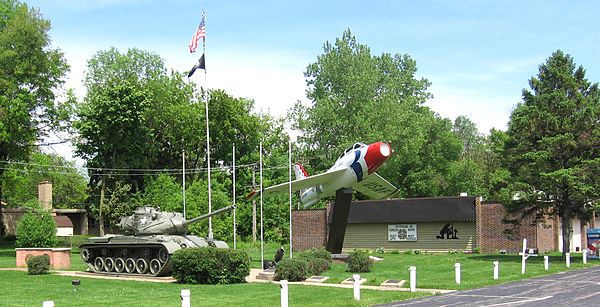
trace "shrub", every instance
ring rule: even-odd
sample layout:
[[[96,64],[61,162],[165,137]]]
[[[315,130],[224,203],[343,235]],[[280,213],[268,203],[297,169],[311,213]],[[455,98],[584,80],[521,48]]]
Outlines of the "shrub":
[[[291,259],[287,258],[282,260],[277,264],[275,272],[275,278],[278,280],[301,281],[307,278],[309,274],[307,266],[307,261],[304,259],[296,259],[298,258]]]
[[[330,252],[325,249],[326,248],[320,247],[322,248],[312,248],[301,251],[298,255],[298,258],[302,258],[306,259],[311,258],[319,258],[323,259],[327,261],[331,264],[332,261],[332,257]]]
[[[19,247],[54,247],[58,243],[56,235],[57,227],[54,218],[46,211],[41,210],[37,211],[29,212],[23,215],[17,226],[17,230],[16,237],[17,235],[16,246]]]
[[[330,267],[331,263],[324,259],[314,257],[312,258],[305,259],[307,263],[307,271],[308,275],[318,275],[325,271],[327,271]]]
[[[247,253],[241,251],[208,247],[192,248],[182,249],[175,252],[172,257],[173,265],[173,277],[180,283],[205,284],[222,284],[241,283],[245,282],[245,277],[250,273],[250,259]]]
[[[50,264],[50,257],[47,255],[40,255],[38,256],[32,256],[27,259],[28,274],[33,275],[38,275],[45,274],[48,272]]]
[[[366,272],[370,272],[370,268],[373,264],[373,260],[369,258],[368,253],[360,250],[355,250],[349,254],[346,271],[356,273]]]

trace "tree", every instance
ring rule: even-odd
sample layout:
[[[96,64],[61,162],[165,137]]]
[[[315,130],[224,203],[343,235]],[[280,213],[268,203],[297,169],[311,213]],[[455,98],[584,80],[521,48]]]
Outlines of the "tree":
[[[508,133],[507,151],[513,183],[505,192],[505,198],[510,200],[509,209],[540,218],[545,214],[557,214],[562,222],[563,254],[570,250],[570,239],[572,231],[571,218],[577,217],[583,220],[589,219],[592,207],[600,200],[600,186],[597,178],[600,171],[600,98],[597,83],[592,84],[585,77],[584,67],[576,67],[572,57],[559,50],[551,55],[544,64],[540,65],[538,74],[529,80],[530,90],[524,89],[522,97],[523,101],[517,105],[510,118]]]
[[[48,34],[50,27],[50,22],[42,18],[38,10],[16,0],[0,0],[0,161],[19,160],[27,157],[34,146],[34,142],[56,128],[66,116],[65,110],[68,103],[62,104],[56,101],[55,90],[61,85],[68,66],[60,50],[50,48],[50,38]],[[4,231],[4,227],[0,223],[0,236]],[[0,199],[4,198],[0,184]],[[5,171],[0,167],[0,176]]]
[[[311,101],[310,107],[296,103],[291,117],[292,127],[302,133],[299,143],[302,153],[308,160],[308,167],[321,172],[330,167],[343,149],[358,141],[368,143],[379,141],[389,141],[396,153],[385,163],[380,172],[394,184],[399,185],[403,196],[426,196],[438,195],[444,191],[447,162],[457,160],[460,154],[460,141],[451,133],[452,124],[422,105],[431,95],[427,90],[430,84],[428,80],[416,78],[417,64],[409,55],[383,53],[379,56],[373,56],[368,46],[359,43],[348,29],[333,44],[326,42],[323,47],[324,53],[318,56],[316,62],[309,64],[305,73],[307,85],[307,96]]]

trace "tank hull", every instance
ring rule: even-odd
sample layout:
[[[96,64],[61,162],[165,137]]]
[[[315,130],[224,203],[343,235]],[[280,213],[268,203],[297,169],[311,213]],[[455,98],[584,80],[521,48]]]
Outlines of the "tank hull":
[[[219,248],[229,248],[224,241],[209,241],[200,237],[189,235],[163,235],[141,236],[108,235],[101,237],[93,237],[79,246],[82,260],[88,265],[89,271],[102,274],[133,276],[169,276],[172,271],[172,262],[171,257],[174,252],[182,248],[211,246]]]

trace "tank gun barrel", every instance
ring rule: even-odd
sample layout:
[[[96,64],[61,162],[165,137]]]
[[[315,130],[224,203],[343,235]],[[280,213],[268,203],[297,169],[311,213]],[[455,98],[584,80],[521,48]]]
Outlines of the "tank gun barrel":
[[[225,207],[204,215],[202,215],[192,219],[184,221],[182,224],[184,227],[194,223],[222,213],[235,209],[236,207],[235,205],[231,205],[226,207]]]

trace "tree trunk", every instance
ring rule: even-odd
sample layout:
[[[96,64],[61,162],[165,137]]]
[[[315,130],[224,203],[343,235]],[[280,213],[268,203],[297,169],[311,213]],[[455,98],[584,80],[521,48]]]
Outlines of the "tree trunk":
[[[99,214],[99,226],[100,236],[104,236],[105,235],[104,224],[104,214],[103,210],[104,204],[105,184],[105,179],[103,176],[100,194]]]
[[[570,242],[572,231],[572,223],[570,214],[569,210],[564,210],[562,213],[561,217],[562,231],[562,239],[563,247],[562,251],[563,257],[565,257],[567,252],[570,252]]]

